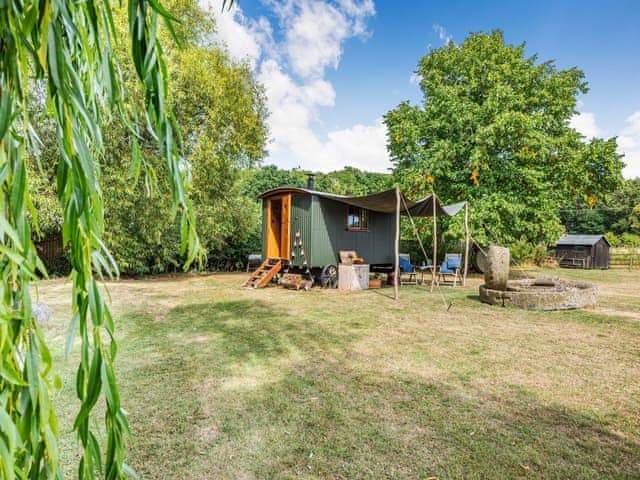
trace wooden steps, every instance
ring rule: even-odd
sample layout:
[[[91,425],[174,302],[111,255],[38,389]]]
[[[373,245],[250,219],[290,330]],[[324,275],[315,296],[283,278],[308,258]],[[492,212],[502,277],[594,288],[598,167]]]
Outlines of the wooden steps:
[[[282,268],[282,260],[278,258],[269,258],[262,263],[259,268],[254,271],[249,278],[243,285],[243,287],[250,288],[261,288],[267,285],[271,280]]]

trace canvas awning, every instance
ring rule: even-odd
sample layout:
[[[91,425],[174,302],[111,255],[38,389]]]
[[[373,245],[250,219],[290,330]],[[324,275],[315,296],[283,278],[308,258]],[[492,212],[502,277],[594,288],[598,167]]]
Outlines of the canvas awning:
[[[399,257],[400,219],[401,215],[409,217],[421,247],[426,257],[426,253],[423,246],[414,223],[412,217],[433,217],[433,260],[437,259],[437,217],[451,217],[461,211],[465,212],[464,224],[465,228],[465,246],[464,269],[462,284],[464,285],[466,280],[469,249],[468,205],[466,201],[444,206],[434,194],[428,196],[417,201],[411,201],[397,188],[364,196],[346,196],[327,193],[309,189],[294,187],[281,187],[261,193],[257,198],[262,199],[278,195],[294,193],[311,195],[376,212],[391,214],[395,214],[396,219],[395,238],[395,260],[394,278],[399,279]],[[398,283],[397,279],[394,283],[394,299],[398,299]],[[431,291],[436,280],[436,269],[432,268],[432,274]]]
[[[258,197],[260,199],[284,193],[300,193],[313,195],[376,212],[387,213],[395,213],[397,206],[396,190],[394,189],[359,197],[339,195],[302,188],[286,187],[280,187],[263,193]],[[432,194],[417,201],[412,201],[408,199],[404,193],[400,193],[404,201],[402,204],[401,215],[410,215],[414,217],[432,217],[434,212],[434,203],[436,216],[441,217],[448,217],[456,214],[463,209],[465,202],[461,202],[447,206],[443,205],[436,196],[435,203]]]

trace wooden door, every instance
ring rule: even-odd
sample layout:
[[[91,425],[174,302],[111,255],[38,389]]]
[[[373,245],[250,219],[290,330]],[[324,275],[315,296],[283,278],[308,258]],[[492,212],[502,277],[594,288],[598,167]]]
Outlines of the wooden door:
[[[594,268],[607,268],[605,249],[601,240],[600,242],[596,244],[595,256],[593,264]]]
[[[281,219],[282,202],[280,198],[268,198],[267,202],[266,221],[267,225],[266,246],[266,253],[268,258],[280,258]]]
[[[279,257],[285,259],[290,259],[290,229],[291,207],[291,194],[286,194],[281,199],[280,238],[279,253]]]
[[[275,258],[290,259],[290,227],[291,205],[291,194],[279,197],[275,197],[267,199],[267,205],[266,220],[267,224],[266,247],[266,251],[268,258]]]

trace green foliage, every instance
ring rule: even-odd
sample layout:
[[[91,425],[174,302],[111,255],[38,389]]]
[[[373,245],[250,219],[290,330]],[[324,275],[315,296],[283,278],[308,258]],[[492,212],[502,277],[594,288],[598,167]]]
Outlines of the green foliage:
[[[568,208],[560,210],[560,218],[568,233],[583,234],[601,234],[607,231],[609,222],[607,212],[600,209],[592,209],[579,202],[575,209]]]
[[[181,48],[170,48],[166,50],[171,92],[170,104],[183,132],[183,164],[191,179],[190,194],[204,248],[209,254],[226,251],[230,244],[250,236],[254,229],[255,206],[245,198],[241,185],[241,169],[252,165],[263,157],[266,138],[264,90],[255,82],[248,66],[234,63],[220,50],[206,41],[215,33],[213,19],[199,8],[196,2],[188,0],[176,0],[170,4],[172,11],[181,11],[190,27],[177,31],[181,38]],[[176,270],[184,262],[180,247],[180,225],[165,221],[172,207],[167,198],[169,186],[165,181],[155,182],[155,188],[151,188],[147,177],[141,174],[135,183],[126,174],[127,146],[122,144],[118,125],[113,125],[112,136],[105,162],[106,219],[113,228],[107,233],[107,239],[124,273],[131,274],[153,273]],[[157,171],[162,159],[152,150],[141,144],[148,164]],[[141,195],[147,189],[150,196]]]
[[[61,478],[57,444],[58,426],[50,399],[52,359],[39,326],[33,317],[29,283],[37,280],[37,271],[45,272],[33,245],[31,222],[38,223],[31,192],[37,193],[37,207],[48,211],[43,227],[47,230],[61,226],[64,244],[69,248],[72,286],[72,318],[67,346],[71,349],[75,335],[81,338],[80,359],[75,384],[80,407],[73,426],[82,447],[77,477],[90,480],[98,475],[110,480],[132,476],[124,460],[124,442],[129,430],[125,413],[121,407],[114,369],[115,356],[114,323],[95,278],[117,274],[117,267],[103,241],[104,221],[99,159],[104,153],[103,125],[109,121],[122,123],[131,133],[135,163],[141,161],[137,144],[148,137],[164,160],[174,212],[180,210],[182,252],[188,265],[199,255],[199,241],[195,233],[194,214],[184,192],[188,189],[178,152],[179,131],[167,102],[167,72],[158,38],[158,16],[169,17],[160,2],[143,0],[129,0],[126,31],[131,43],[120,41],[127,36],[117,34],[110,2],[25,1],[0,4],[0,93],[0,242],[2,283],[0,287],[0,479]],[[125,102],[126,91],[113,45],[129,45],[133,73],[142,94],[138,103]],[[40,146],[36,135],[37,117],[29,114],[38,91],[32,83],[47,85],[40,100],[51,122],[47,127],[53,134]],[[55,154],[42,169],[42,179],[35,179],[33,157],[48,142],[55,143]],[[94,407],[103,400],[104,441],[98,442]],[[53,170],[60,210],[49,203]]]
[[[611,230],[619,234],[627,233],[640,235],[640,178],[630,179],[625,181],[620,189],[614,193],[606,205],[611,208]]]
[[[243,189],[249,198],[256,199],[258,195],[268,190],[285,186],[305,188],[308,175],[297,169],[288,170],[280,169],[274,165],[268,165],[257,168],[247,169],[243,174]]]
[[[525,239],[520,239],[520,240],[513,242],[510,247],[510,252],[511,262],[517,265],[530,262],[540,266],[548,255],[548,250],[545,245],[539,244],[536,245],[531,243]]]
[[[560,210],[560,215],[563,223],[570,233],[587,233],[600,234],[604,232],[610,232],[615,241],[622,241],[623,236],[631,241],[634,235],[640,235],[640,178],[624,180],[619,189],[608,195],[605,201],[601,204],[591,205],[580,199],[576,199],[572,204],[563,206]]]
[[[34,218],[29,218],[36,227],[36,236],[40,238],[60,233],[62,229],[63,219],[63,212],[56,194],[56,174],[57,152],[56,126],[51,116],[47,114],[45,105],[46,87],[43,82],[39,81],[31,84],[33,88],[32,93],[28,99],[28,113],[31,118],[38,141],[35,145],[34,156],[37,162],[27,164],[30,195],[36,212]]]
[[[606,237],[610,244],[614,247],[640,247],[640,234],[626,233],[626,232],[618,235],[612,232],[607,232]]]
[[[39,232],[39,236],[45,237],[55,233],[61,232],[63,221],[63,213],[56,196],[55,183],[55,176],[40,171],[33,165],[28,165],[28,179],[33,205],[37,213],[35,218],[37,222]]]
[[[420,62],[418,67],[424,99],[422,108],[405,102],[386,114],[385,120],[389,133],[388,147],[395,164],[394,176],[404,190],[416,197],[435,191],[445,203],[467,200],[471,203],[470,223],[473,235],[479,242],[495,241],[509,246],[523,241],[532,245],[555,241],[563,231],[556,211],[566,198],[600,199],[617,187],[621,179],[622,162],[616,152],[616,140],[593,139],[588,143],[567,123],[575,111],[577,94],[587,91],[583,73],[577,69],[558,70],[552,62],[538,62],[536,57],[525,58],[523,46],[507,46],[500,31],[487,34],[472,34],[460,46],[450,43],[442,48],[430,51]]]
[[[344,195],[361,196],[386,190],[392,188],[392,177],[388,174],[375,173],[362,171],[353,167],[347,166],[341,170],[328,173],[314,172],[315,190]],[[271,189],[287,186],[292,187],[306,188],[308,174],[298,169],[286,170],[280,169],[274,165],[270,165],[245,171],[244,189],[249,197],[256,198],[259,194]]]
[[[384,174],[367,172],[348,166],[341,170],[328,173],[329,174],[316,174],[316,189],[322,191],[330,192],[335,194],[357,196],[362,196],[392,188],[392,177],[388,174]]]
[[[189,174],[192,211],[197,220],[204,249],[211,255],[225,255],[249,249],[244,243],[254,244],[259,226],[257,207],[244,195],[242,169],[253,165],[263,156],[266,137],[264,91],[253,79],[250,70],[246,65],[233,63],[222,51],[210,43],[214,30],[213,18],[191,0],[172,0],[167,7],[183,20],[175,29],[182,46],[165,48],[170,96],[167,101],[182,129],[182,158],[180,167]],[[153,138],[145,132],[138,137],[132,135],[130,127],[114,118],[103,129],[105,152],[101,162],[106,222],[109,226],[104,237],[123,274],[135,275],[179,270],[186,259],[181,247],[181,222],[170,221],[174,209],[171,199],[171,185],[160,172],[167,172],[166,163]],[[131,104],[141,105],[145,95],[137,87],[134,68],[123,64],[122,69]],[[127,27],[127,11],[121,7],[113,12],[116,28],[123,36]],[[41,163],[50,163],[51,151],[44,145],[41,154]],[[124,59],[128,53],[121,45],[117,52],[118,57]],[[43,205],[48,197],[45,193],[38,198]],[[160,37],[166,36],[166,29],[160,29]],[[38,211],[41,221],[45,212]]]
[[[253,79],[247,66],[234,64],[220,49],[204,47],[194,40],[192,44],[184,44],[180,50],[169,50],[170,83],[172,94],[170,103],[182,128],[184,143],[184,163],[191,177],[191,196],[203,246],[209,252],[222,251],[237,239],[249,237],[255,226],[255,206],[246,197],[241,187],[241,169],[254,164],[263,156],[266,139],[264,96],[262,89]],[[156,182],[155,188],[149,188],[149,196],[141,195],[147,188],[148,177],[142,176],[134,183],[123,173],[128,162],[117,134],[106,156],[105,175],[106,219],[113,228],[107,233],[107,239],[124,273],[131,274],[154,273],[177,269],[182,262],[179,225],[165,221],[172,207],[167,198],[168,186],[166,182]],[[161,160],[152,152],[146,152],[147,163],[157,168]],[[213,24],[210,22],[208,32],[212,33]],[[191,1],[193,10],[198,7]]]

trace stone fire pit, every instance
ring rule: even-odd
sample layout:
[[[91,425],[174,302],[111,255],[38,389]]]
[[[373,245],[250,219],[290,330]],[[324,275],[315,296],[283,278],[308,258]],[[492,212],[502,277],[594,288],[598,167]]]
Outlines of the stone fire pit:
[[[510,254],[507,248],[496,246],[490,246],[487,255],[487,268],[485,272],[485,284],[479,287],[480,300],[488,304],[505,306],[510,305],[529,310],[556,310],[575,309],[595,305],[598,300],[598,289],[594,284],[582,282],[563,280],[556,277],[539,277],[535,279],[508,280]]]
[[[598,300],[598,290],[596,285],[589,283],[564,280],[554,278],[542,277],[535,279],[511,280],[507,282],[506,290],[491,289],[485,285],[480,285],[479,292],[481,301],[494,305],[511,305],[528,310],[557,310],[574,309],[596,305]]]

